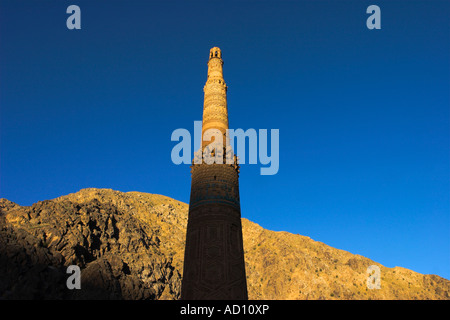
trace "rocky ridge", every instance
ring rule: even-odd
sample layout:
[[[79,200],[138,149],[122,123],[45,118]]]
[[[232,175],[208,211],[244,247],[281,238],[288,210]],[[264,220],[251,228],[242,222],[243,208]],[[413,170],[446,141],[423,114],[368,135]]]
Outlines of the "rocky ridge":
[[[0,199],[0,299],[179,299],[183,266],[185,233],[187,222],[188,205],[165,196],[138,192],[121,192],[108,189],[98,189],[90,188],[51,200],[40,201],[30,206],[20,206],[5,199]],[[249,299],[450,299],[450,281],[435,275],[423,275],[404,268],[387,268],[367,258],[328,246],[304,236],[266,230],[247,219],[242,219]],[[81,269],[82,290],[70,290],[66,288],[67,270],[68,265],[78,265]],[[381,270],[381,289],[369,290],[366,284],[367,276],[366,272],[368,265],[378,265]]]

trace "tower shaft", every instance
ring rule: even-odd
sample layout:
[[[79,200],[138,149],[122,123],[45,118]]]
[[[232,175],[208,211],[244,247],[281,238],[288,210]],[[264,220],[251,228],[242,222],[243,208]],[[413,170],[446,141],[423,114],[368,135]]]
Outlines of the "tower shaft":
[[[185,251],[181,298],[186,300],[205,299],[235,300],[248,298],[246,279],[242,232],[239,190],[239,167],[235,156],[233,163],[214,164],[200,163],[194,163],[191,167],[192,176],[190,201]],[[215,47],[210,50],[208,65],[208,75],[204,90],[204,100],[201,150],[212,142],[204,138],[204,134],[210,129],[218,131],[222,134],[224,146],[229,143],[225,134],[228,127],[228,118],[226,94],[227,87],[223,78],[223,62],[220,49]]]

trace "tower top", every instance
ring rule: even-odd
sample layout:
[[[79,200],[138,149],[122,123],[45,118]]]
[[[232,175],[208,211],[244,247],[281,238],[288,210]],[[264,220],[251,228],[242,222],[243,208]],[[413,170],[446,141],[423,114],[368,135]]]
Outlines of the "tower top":
[[[210,49],[210,54],[209,59],[216,58],[222,59],[221,52],[220,48],[216,47],[214,47]]]

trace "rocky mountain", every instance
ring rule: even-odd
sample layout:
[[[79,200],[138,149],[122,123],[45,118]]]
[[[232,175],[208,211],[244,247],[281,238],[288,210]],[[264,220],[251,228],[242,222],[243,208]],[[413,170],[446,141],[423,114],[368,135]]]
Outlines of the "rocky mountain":
[[[0,199],[0,299],[178,299],[180,294],[188,205],[165,196],[138,192],[121,192],[108,189],[84,189],[76,193],[49,200],[41,201],[30,206],[20,206],[5,199]],[[435,275],[424,275],[399,267],[387,268],[367,258],[328,246],[304,236],[266,230],[247,219],[242,219],[249,299],[450,299],[450,281]],[[66,286],[66,281],[69,276],[66,272],[69,265],[78,265],[81,269],[81,290],[69,290]],[[367,269],[369,265],[378,265],[381,271],[381,289],[367,289]]]

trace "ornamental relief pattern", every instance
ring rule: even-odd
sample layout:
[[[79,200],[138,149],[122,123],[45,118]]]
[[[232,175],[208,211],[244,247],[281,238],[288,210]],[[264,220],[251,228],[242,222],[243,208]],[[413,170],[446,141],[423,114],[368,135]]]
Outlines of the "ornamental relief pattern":
[[[218,102],[218,103],[226,105],[226,98],[223,94],[219,93],[207,93],[206,95],[205,93],[204,104],[205,105],[206,105],[212,102]]]
[[[227,107],[222,105],[212,104],[205,106],[203,114],[203,124],[208,121],[215,120],[220,121],[226,123],[228,123],[228,118]]]
[[[227,107],[219,104],[214,104],[210,103],[212,104],[206,105],[204,111],[204,115],[213,114],[222,114],[227,115]]]
[[[203,119],[203,125],[205,125],[207,123],[212,121],[217,122],[221,122],[225,124],[228,124],[228,119],[227,115],[226,115],[218,113],[214,114],[209,114],[204,116]]]
[[[204,89],[205,94],[218,93],[225,95],[226,91],[227,90],[225,90],[227,86],[223,84],[215,83],[211,83],[213,84],[207,84],[205,87],[205,91]]]

